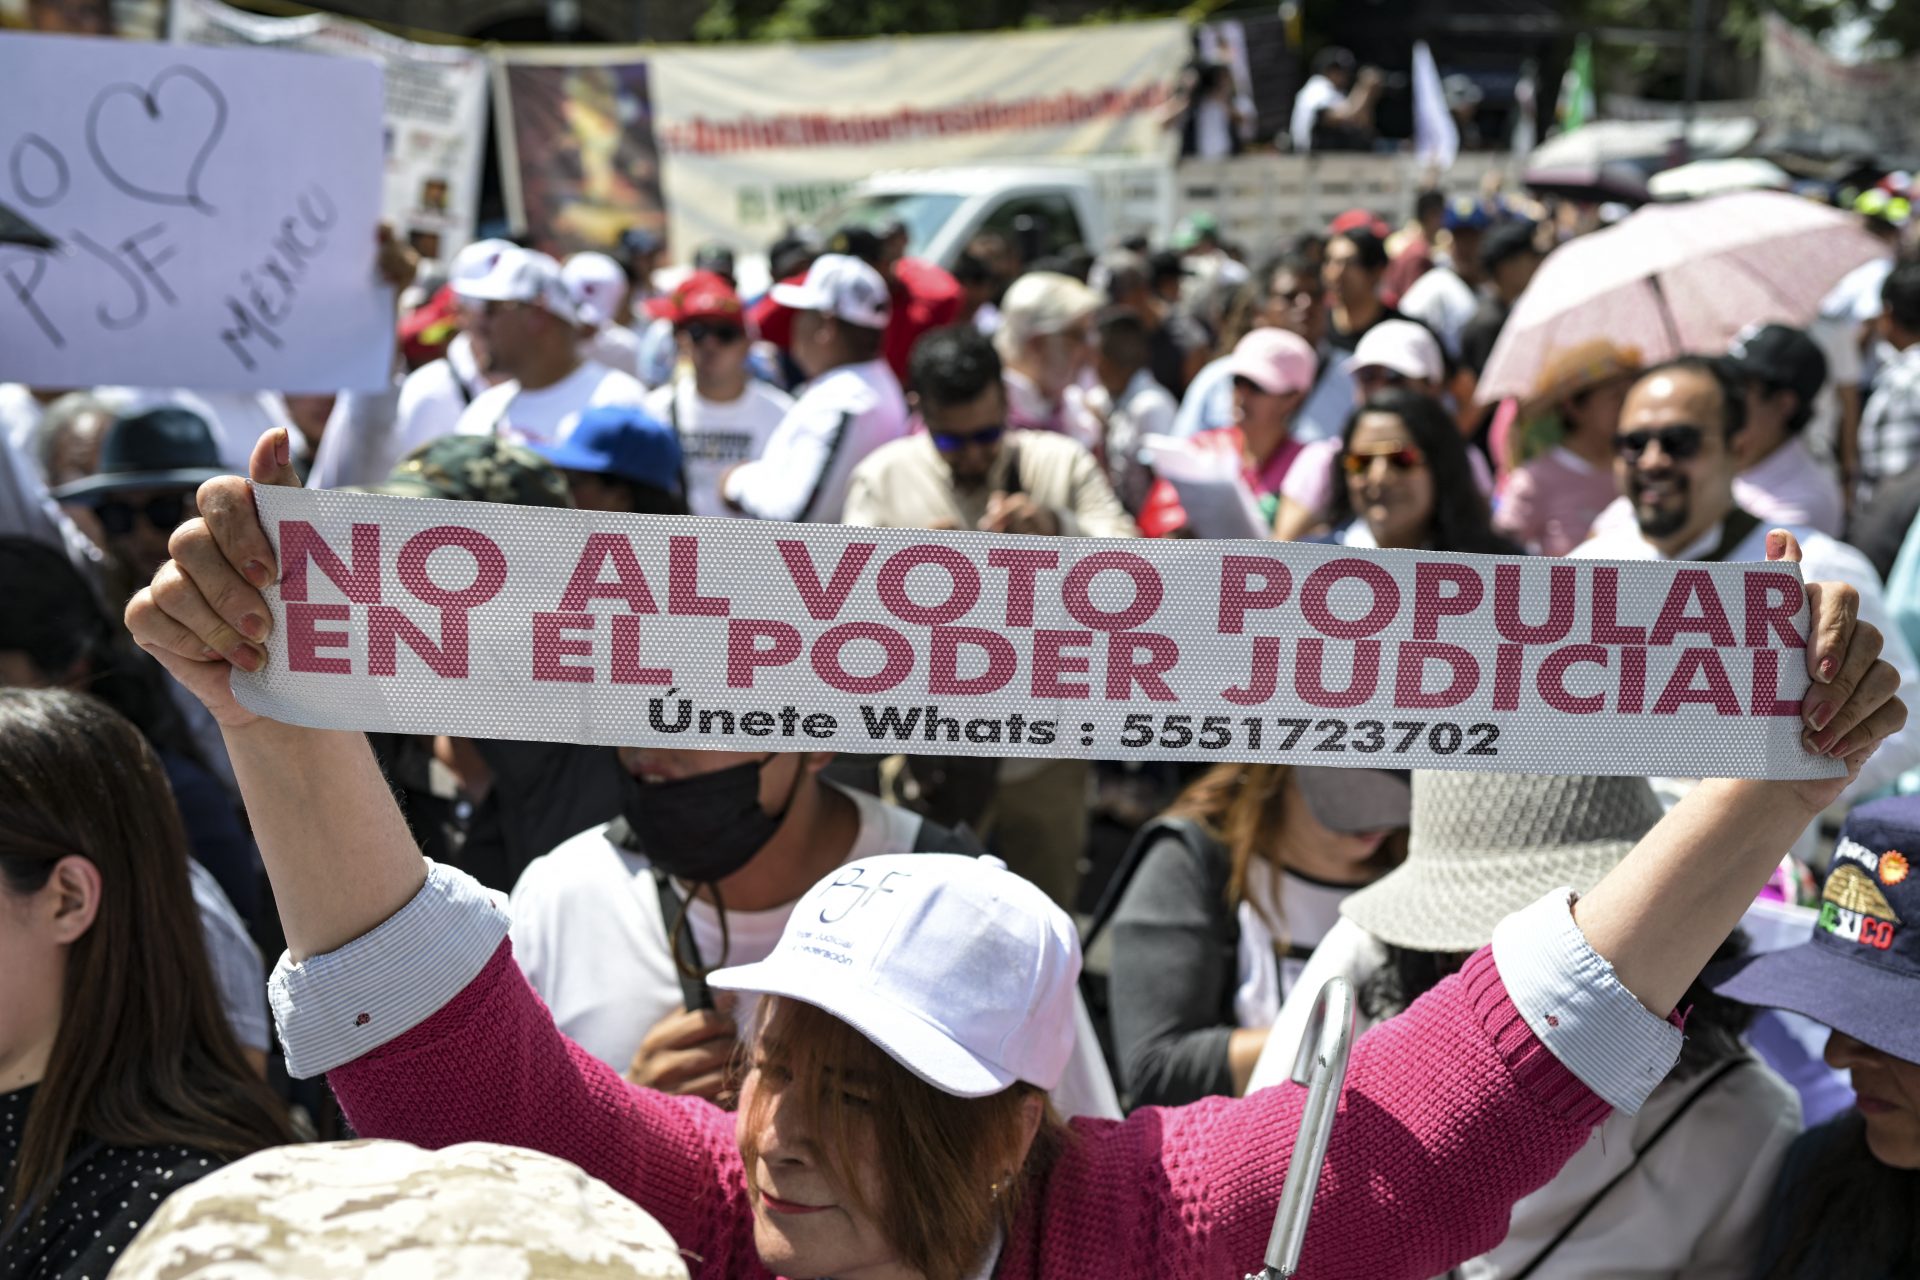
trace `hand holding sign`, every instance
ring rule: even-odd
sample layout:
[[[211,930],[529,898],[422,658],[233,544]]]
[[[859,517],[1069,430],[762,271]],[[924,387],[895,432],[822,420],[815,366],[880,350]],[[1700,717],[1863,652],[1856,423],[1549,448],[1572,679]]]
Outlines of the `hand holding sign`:
[[[212,50],[40,36],[0,35],[0,83],[7,84],[9,109],[0,123],[0,201],[44,230],[46,244],[0,243],[0,377],[51,387],[101,383],[321,392],[384,387],[389,371],[392,306],[373,269],[383,153],[379,69],[364,61],[272,52]]]
[[[182,524],[169,540],[172,559],[128,605],[127,622],[134,639],[205,705],[224,730],[244,727],[260,718],[238,704],[229,687],[232,667],[257,671],[265,662],[265,652],[256,642],[264,639],[272,616],[260,591],[278,577],[278,561],[261,525],[247,479],[232,475],[205,482],[196,495],[201,517]],[[250,475],[255,483],[299,488],[301,483],[291,464],[290,443],[285,429],[276,429],[257,440],[250,461]]]

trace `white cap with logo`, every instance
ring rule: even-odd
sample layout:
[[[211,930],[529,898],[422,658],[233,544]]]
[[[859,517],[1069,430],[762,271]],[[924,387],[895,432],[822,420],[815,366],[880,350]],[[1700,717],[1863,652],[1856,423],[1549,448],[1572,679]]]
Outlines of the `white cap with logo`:
[[[798,901],[772,954],[758,963],[718,970],[707,976],[712,988],[781,996],[813,1005],[854,1027],[913,1074],[949,1095],[981,1098],[1021,1081],[1050,1091],[1060,1083],[1075,1043],[1075,992],[1082,960],[1072,920],[1035,885],[1007,870],[997,858],[941,854],[890,854],[855,860],[826,877]]]
[[[452,282],[456,295],[469,300],[522,302],[540,307],[570,325],[581,323],[579,310],[563,278],[561,265],[548,255],[509,244],[499,250],[488,268],[464,278],[456,275]]]
[[[1425,381],[1437,386],[1445,382],[1445,366],[1439,342],[1428,328],[1413,321],[1401,319],[1388,319],[1378,323],[1361,337],[1346,365],[1349,374],[1370,367],[1384,368],[1405,378]]]
[[[871,329],[886,329],[891,311],[891,300],[886,283],[877,270],[867,263],[850,255],[826,254],[816,259],[799,284],[780,283],[773,286],[771,296],[778,305],[795,310],[829,313],[848,323]]]
[[[612,322],[628,294],[629,286],[625,272],[614,259],[602,253],[587,251],[571,255],[562,266],[562,278],[574,300],[581,322],[603,328]]]

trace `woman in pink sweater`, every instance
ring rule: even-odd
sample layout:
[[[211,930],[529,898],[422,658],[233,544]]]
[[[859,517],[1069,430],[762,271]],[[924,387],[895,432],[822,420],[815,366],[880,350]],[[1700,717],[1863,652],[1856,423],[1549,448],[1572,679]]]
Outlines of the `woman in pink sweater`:
[[[135,637],[195,692],[221,723],[270,874],[290,945],[272,992],[291,1069],[327,1072],[358,1132],[436,1146],[473,1139],[529,1146],[569,1159],[633,1197],[682,1242],[700,1278],[837,1276],[838,1280],[1233,1276],[1258,1263],[1304,1100],[1292,1086],[1104,1121],[1057,1122],[1045,1101],[1072,1040],[1066,1009],[1079,961],[1069,921],[1006,871],[957,858],[871,859],[846,866],[797,904],[778,951],[763,965],[714,975],[714,985],[768,993],[737,1113],[631,1086],[561,1035],[514,965],[502,915],[473,881],[419,857],[363,737],[263,721],[238,706],[227,688],[228,663],[257,670],[265,655],[245,637],[270,615],[255,585],[271,581],[276,559],[240,479],[204,486],[197,520],[173,535],[175,556],[127,611]],[[1303,1263],[1305,1275],[1419,1279],[1491,1247],[1505,1229],[1511,1203],[1548,1179],[1612,1105],[1633,1109],[1673,1063],[1680,1037],[1668,1013],[1802,828],[1845,784],[1705,781],[1576,907],[1560,892],[1517,915],[1458,973],[1356,1045]],[[1874,631],[1854,624],[1849,588],[1822,583],[1812,594],[1810,744],[1857,766],[1906,716]],[[294,484],[283,434],[270,434],[254,451],[257,481]],[[1791,538],[1776,534],[1770,552],[1797,557]]]

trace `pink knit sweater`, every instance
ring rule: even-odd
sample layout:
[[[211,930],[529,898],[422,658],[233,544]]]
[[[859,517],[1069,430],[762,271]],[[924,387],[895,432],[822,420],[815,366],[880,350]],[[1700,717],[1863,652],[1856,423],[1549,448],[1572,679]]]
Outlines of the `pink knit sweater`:
[[[1512,1203],[1549,1180],[1608,1111],[1530,1032],[1506,992],[1487,949],[1463,970],[1357,1042],[1303,1257],[1303,1275],[1314,1280],[1424,1280],[1490,1248],[1506,1234]],[[434,1148],[469,1140],[527,1146],[574,1162],[645,1207],[687,1251],[696,1280],[765,1279],[752,1245],[751,1215],[731,1114],[699,1099],[672,1097],[633,1086],[560,1033],[503,944],[463,993],[421,1025],[329,1076],[356,1131]],[[1074,1120],[1072,1141],[1025,1203],[994,1272],[998,1280],[1075,1280],[1083,1276],[1236,1280],[1261,1262],[1303,1105],[1304,1089],[1287,1084],[1241,1099],[1213,1098],[1181,1108],[1141,1110],[1124,1121]]]

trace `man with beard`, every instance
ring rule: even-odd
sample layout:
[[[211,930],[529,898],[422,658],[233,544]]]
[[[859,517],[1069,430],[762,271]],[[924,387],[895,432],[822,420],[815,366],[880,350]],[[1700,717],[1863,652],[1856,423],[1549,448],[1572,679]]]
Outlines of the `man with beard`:
[[[625,780],[621,816],[571,838],[526,868],[511,895],[513,954],[563,1032],[631,1080],[660,1091],[714,1098],[720,1093],[753,1009],[751,1002],[709,992],[703,975],[720,966],[761,962],[771,953],[798,898],[833,869],[871,854],[978,849],[971,839],[821,777],[831,753],[754,753],[621,747],[616,750]],[[1056,1101],[1068,1113],[1118,1117],[1118,1105],[1089,1020],[1081,1009],[1079,1043]]]
[[[1734,482],[1742,463],[1735,439],[1746,425],[1746,391],[1737,373],[1723,358],[1687,356],[1648,369],[1629,388],[1616,431],[1615,480],[1632,507],[1635,526],[1600,533],[1572,551],[1576,557],[1618,560],[1680,560],[1706,562],[1765,561],[1768,526],[1735,503]],[[1859,593],[1858,617],[1880,627],[1885,638],[1884,658],[1899,671],[1903,685],[1916,679],[1915,657],[1889,619],[1878,573],[1858,550],[1812,529],[1792,528],[1801,545],[1804,580],[1845,582]],[[1902,731],[1863,770],[1848,794],[1866,796],[1920,762],[1920,742],[1912,731]],[[1810,742],[1817,752],[1832,745],[1817,713]]]

